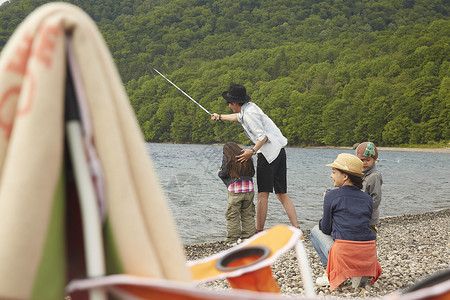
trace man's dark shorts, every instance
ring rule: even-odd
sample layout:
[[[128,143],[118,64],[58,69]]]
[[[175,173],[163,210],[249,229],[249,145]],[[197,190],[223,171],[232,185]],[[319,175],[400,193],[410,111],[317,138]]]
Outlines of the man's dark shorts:
[[[257,164],[257,180],[258,192],[273,192],[274,189],[276,194],[287,193],[286,166],[286,153],[284,148],[282,148],[277,158],[270,164],[268,163],[266,159],[262,153],[258,153]]]

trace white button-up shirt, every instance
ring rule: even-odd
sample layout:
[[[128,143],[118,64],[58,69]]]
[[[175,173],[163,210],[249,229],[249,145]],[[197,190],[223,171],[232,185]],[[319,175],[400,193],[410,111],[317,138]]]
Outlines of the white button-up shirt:
[[[246,134],[255,145],[258,141],[262,141],[267,136],[267,140],[258,152],[261,152],[269,163],[273,162],[277,157],[281,149],[287,145],[287,140],[276,125],[257,105],[252,102],[248,102],[241,106],[241,112],[237,114],[237,119],[242,125]]]

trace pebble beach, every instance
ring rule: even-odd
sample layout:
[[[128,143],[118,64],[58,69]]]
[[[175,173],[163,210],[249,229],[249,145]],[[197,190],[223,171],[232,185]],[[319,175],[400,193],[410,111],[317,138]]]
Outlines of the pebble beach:
[[[329,296],[347,298],[371,298],[382,297],[407,288],[419,281],[439,271],[449,268],[450,258],[450,209],[436,211],[420,214],[407,215],[384,218],[380,219],[380,223],[378,229],[377,246],[378,259],[383,269],[383,273],[374,285],[367,284],[365,288],[353,288],[349,279],[340,286],[331,293],[328,287],[315,287],[316,294],[320,296]],[[272,265],[272,273],[285,297],[294,296],[304,296],[303,285],[296,256],[294,250],[290,250]],[[207,243],[185,246],[186,255],[188,260],[194,260],[206,257],[230,248],[232,246],[224,242]],[[309,230],[303,230],[304,243],[308,256],[309,263],[314,283],[316,278],[321,276],[324,270],[321,265],[320,260],[313,248],[309,236]],[[203,287],[218,290],[227,290],[231,288],[226,280],[219,280],[202,284]]]

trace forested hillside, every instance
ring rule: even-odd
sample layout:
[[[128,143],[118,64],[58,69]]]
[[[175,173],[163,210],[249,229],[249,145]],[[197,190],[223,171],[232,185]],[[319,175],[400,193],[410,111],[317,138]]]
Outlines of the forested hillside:
[[[231,141],[249,143],[239,124],[226,122],[212,122],[207,114],[151,69],[156,68],[213,114],[231,112],[220,95],[232,83],[244,84],[253,100],[272,118],[289,140],[289,145],[349,145],[369,139],[379,145],[422,144],[450,141],[450,6],[448,0],[272,0],[217,0],[170,0],[164,1],[142,0],[75,0],[68,1],[81,7],[96,21],[115,59],[147,142],[208,143]],[[0,47],[3,47],[10,34],[30,11],[48,1],[30,0],[11,0],[0,7]]]

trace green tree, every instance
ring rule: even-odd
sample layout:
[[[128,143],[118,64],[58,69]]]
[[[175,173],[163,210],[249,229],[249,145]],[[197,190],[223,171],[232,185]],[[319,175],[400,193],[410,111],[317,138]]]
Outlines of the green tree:
[[[408,117],[396,117],[395,119],[387,123],[382,134],[383,138],[383,144],[393,146],[393,145],[408,144],[410,141],[410,133],[413,123]]]

